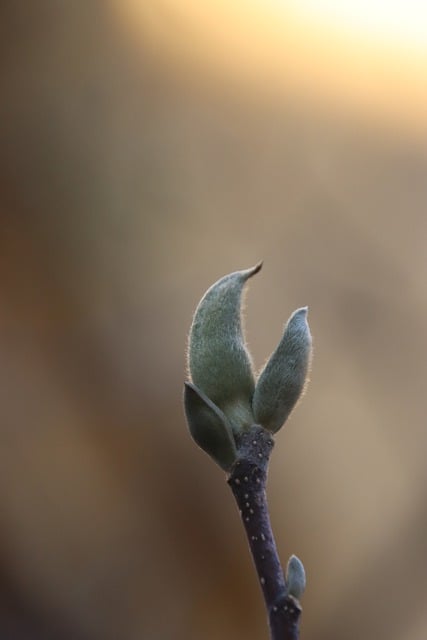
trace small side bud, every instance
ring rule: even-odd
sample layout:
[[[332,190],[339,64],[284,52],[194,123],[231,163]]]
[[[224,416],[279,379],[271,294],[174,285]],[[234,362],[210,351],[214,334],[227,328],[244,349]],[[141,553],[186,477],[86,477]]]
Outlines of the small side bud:
[[[306,576],[304,567],[300,559],[297,556],[293,555],[289,558],[286,570],[286,579],[288,594],[299,600],[304,592],[306,585]]]
[[[205,396],[205,394],[193,384],[186,382],[184,392],[184,402],[186,417],[190,432],[194,440],[205,452],[209,454],[222,469],[228,472],[237,457],[236,448],[230,425],[226,417],[220,409]]]
[[[276,350],[271,356],[260,375],[254,393],[252,405],[255,421],[273,433],[277,432],[285,422],[298,400],[304,389],[311,358],[311,336],[307,321],[307,306],[295,311],[288,321],[281,340]]]
[[[248,279],[260,270],[261,263],[250,269],[234,272],[222,278],[210,287],[201,300],[195,312],[190,332],[188,355],[188,365],[192,381],[227,416],[234,431],[238,432],[253,423],[251,400],[255,385],[251,358],[245,344],[242,330],[241,305],[243,290]]]

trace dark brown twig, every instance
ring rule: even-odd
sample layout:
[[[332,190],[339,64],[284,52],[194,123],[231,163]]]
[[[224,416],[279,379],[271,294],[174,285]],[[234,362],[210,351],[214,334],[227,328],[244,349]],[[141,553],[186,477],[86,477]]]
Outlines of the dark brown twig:
[[[258,425],[253,425],[249,430],[242,433],[236,439],[238,458],[231,470],[228,481],[237,503],[247,537],[268,613],[271,640],[299,640],[299,622],[301,607],[298,601],[288,593],[286,582],[278,554],[271,526],[266,496],[266,487],[268,464],[274,441],[270,433]]]

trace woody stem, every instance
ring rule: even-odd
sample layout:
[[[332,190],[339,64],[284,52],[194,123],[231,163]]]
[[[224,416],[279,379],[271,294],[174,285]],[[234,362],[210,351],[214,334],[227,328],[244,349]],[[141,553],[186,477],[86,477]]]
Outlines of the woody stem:
[[[298,601],[287,592],[287,587],[272,531],[266,496],[266,484],[269,458],[274,444],[271,434],[259,425],[253,425],[250,429],[239,436],[237,442],[238,458],[231,470],[228,481],[237,503],[264,598],[268,616],[271,640],[299,640],[299,622],[301,607]]]

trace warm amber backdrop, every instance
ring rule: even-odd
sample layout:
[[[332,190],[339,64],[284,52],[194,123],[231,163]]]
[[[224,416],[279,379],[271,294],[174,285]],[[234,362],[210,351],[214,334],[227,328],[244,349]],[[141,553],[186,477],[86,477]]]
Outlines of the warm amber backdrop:
[[[264,268],[251,284],[247,300],[247,336],[258,366],[279,340],[283,323],[294,308],[308,303],[316,353],[308,393],[278,437],[270,475],[270,504],[282,559],[294,552],[303,559],[308,576],[301,638],[316,640],[424,640],[427,632],[427,433],[425,410],[427,368],[426,207],[425,67],[395,52],[396,74],[381,56],[347,68],[358,56],[347,47],[331,57],[327,45],[289,29],[289,56],[279,45],[280,25],[248,16],[241,22],[242,3],[228,3],[237,15],[221,14],[227,3],[210,5],[210,17],[197,15],[186,3],[128,3],[43,0],[37,3],[2,2],[0,25],[0,636],[10,639],[54,640],[256,640],[267,637],[263,608],[238,518],[222,474],[190,441],[181,408],[186,336],[194,308],[205,289],[221,275],[264,259]],[[302,53],[313,48],[309,65]]]

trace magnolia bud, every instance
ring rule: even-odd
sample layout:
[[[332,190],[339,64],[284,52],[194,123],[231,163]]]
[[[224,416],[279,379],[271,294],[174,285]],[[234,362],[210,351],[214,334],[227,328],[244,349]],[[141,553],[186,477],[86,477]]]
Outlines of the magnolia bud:
[[[232,273],[224,277],[211,286],[201,300],[196,310],[190,332],[188,355],[188,363],[192,381],[227,417],[234,432],[238,432],[253,423],[251,400],[255,385],[251,359],[245,344],[242,331],[241,306],[243,289],[248,279],[260,270],[261,263],[252,268]]]
[[[260,375],[254,393],[252,404],[255,421],[268,430],[274,433],[278,431],[286,420],[294,407],[304,388],[311,358],[311,337],[307,321],[307,306],[294,312],[288,321],[281,340],[277,348],[268,361]]]
[[[293,555],[289,558],[286,570],[286,579],[288,594],[299,600],[305,590],[306,584],[306,576],[304,566],[297,556]]]

